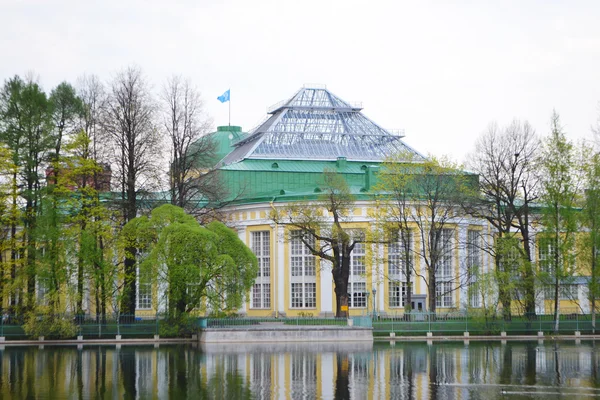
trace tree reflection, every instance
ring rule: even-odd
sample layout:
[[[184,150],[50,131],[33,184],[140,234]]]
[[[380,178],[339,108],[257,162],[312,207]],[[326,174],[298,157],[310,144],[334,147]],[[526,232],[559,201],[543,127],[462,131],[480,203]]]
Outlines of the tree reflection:
[[[335,382],[334,400],[344,400],[350,398],[350,393],[349,388],[350,384],[349,379],[349,366],[350,362],[348,354],[337,353],[337,372]]]

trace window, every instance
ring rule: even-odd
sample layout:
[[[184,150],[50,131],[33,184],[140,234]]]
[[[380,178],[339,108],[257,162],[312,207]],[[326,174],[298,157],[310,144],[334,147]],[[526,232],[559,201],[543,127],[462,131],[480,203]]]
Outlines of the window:
[[[388,277],[389,281],[388,288],[388,302],[390,307],[404,307],[408,288],[406,269],[406,264],[409,263],[408,267],[411,268],[413,261],[413,235],[411,231],[406,231],[403,238],[397,233],[388,246]]]
[[[363,308],[367,307],[366,294],[367,290],[366,283],[366,267],[365,263],[366,255],[366,247],[364,243],[356,243],[350,257],[350,272],[348,288],[349,297],[349,306],[353,308]],[[358,230],[352,233],[352,235],[354,240],[364,240],[364,231]]]
[[[540,271],[548,273],[553,274],[555,269],[554,260],[554,252],[555,254],[554,241],[550,238],[541,238],[538,243],[539,267]]]
[[[137,272],[138,280],[137,291],[138,289],[137,298],[137,309],[152,309],[152,285],[151,272],[149,268],[138,268]]]
[[[444,307],[448,308],[454,306],[453,301],[453,282],[454,278],[453,273],[453,230],[449,229],[441,229],[438,247],[439,250],[438,259],[439,264],[436,273],[436,307]]]
[[[293,231],[291,234],[290,247],[290,265],[291,269],[290,273],[291,291],[291,308],[316,308],[316,277],[315,258],[302,240],[304,239],[309,245],[314,246],[314,236],[310,235],[302,236],[302,231]]]
[[[469,294],[469,303],[470,307],[480,307],[480,298],[477,286],[477,278],[480,272],[481,255],[480,254],[480,235],[479,231],[473,230],[468,230],[467,235],[467,267]]]
[[[251,308],[271,308],[271,296],[270,273],[271,266],[270,251],[270,231],[257,231],[251,233],[251,248],[258,260],[259,269],[255,283],[252,289]]]
[[[559,300],[578,300],[578,285],[574,284],[563,284],[565,285],[560,285],[559,290]],[[554,299],[555,290],[555,286],[551,285],[546,285],[548,286],[544,286],[544,295],[545,299],[550,300]]]
[[[389,306],[395,308],[404,307],[408,289],[406,282],[390,281],[388,286],[389,292]]]
[[[364,308],[367,306],[366,301],[366,282],[353,282],[351,286],[350,295],[351,293],[350,303],[350,307],[357,308]]]
[[[42,278],[38,277],[36,280],[37,290],[37,301],[38,305],[44,306],[48,305],[48,297],[49,291],[48,287],[49,283],[48,278]]]

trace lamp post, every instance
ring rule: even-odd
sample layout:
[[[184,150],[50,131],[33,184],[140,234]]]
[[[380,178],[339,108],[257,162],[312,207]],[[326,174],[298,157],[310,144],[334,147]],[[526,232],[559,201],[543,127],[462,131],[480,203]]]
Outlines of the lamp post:
[[[374,286],[372,290],[373,296],[373,318],[375,318],[376,314],[376,295],[377,291],[375,287]]]

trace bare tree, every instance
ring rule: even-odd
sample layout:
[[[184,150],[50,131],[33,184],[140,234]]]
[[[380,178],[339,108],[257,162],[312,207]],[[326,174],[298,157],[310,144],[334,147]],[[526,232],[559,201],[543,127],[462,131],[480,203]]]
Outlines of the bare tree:
[[[399,232],[400,245],[409,253],[413,253],[423,261],[425,266],[422,271],[414,267],[414,263],[408,262],[413,274],[423,279],[428,289],[428,308],[430,312],[435,312],[438,303],[443,307],[455,307],[453,301],[448,301],[447,295],[457,290],[465,283],[462,274],[456,274],[453,255],[460,244],[456,238],[455,227],[464,217],[459,206],[464,202],[463,198],[469,196],[473,190],[474,184],[467,174],[461,171],[459,166],[449,160],[432,158],[421,162],[411,162],[404,153],[390,157],[384,164],[383,170],[379,177],[378,187],[383,189],[382,197],[387,204],[389,221]],[[404,240],[401,235],[413,229],[421,244],[418,248],[409,245],[409,235]]]
[[[495,256],[496,270],[500,280],[499,296],[503,306],[504,317],[509,317],[513,296],[510,283],[515,282],[521,294],[525,312],[529,314],[535,314],[535,275],[533,266],[532,239],[531,228],[533,216],[531,212],[531,204],[539,198],[539,179],[536,169],[536,155],[540,146],[540,141],[529,123],[516,120],[501,130],[494,124],[477,140],[475,151],[469,156],[468,167],[479,175],[483,199],[469,210],[475,216],[484,218],[494,226],[498,239],[493,247],[488,247],[487,251]],[[518,260],[514,260],[514,245],[516,239],[521,243],[517,248],[519,255]]]
[[[199,91],[194,87],[190,81],[179,76],[169,78],[163,88],[161,95],[161,104],[162,126],[169,140],[170,153],[169,186],[171,204],[184,208],[188,212],[199,217],[209,209],[206,205],[224,199],[226,195],[225,185],[220,182],[217,171],[213,168],[216,163],[215,157],[216,145],[209,135],[212,125],[212,120],[205,112]]]
[[[139,68],[129,67],[115,75],[110,85],[104,121],[104,128],[110,138],[113,150],[112,159],[121,194],[119,201],[124,224],[136,217],[140,207],[139,197],[145,192],[153,188],[152,184],[157,182],[158,168],[157,164],[160,160],[160,139],[155,124],[155,104],[148,84]],[[124,286],[121,307],[121,313],[131,315],[135,313],[136,303],[136,257],[137,249],[133,246],[126,246],[124,258]]]

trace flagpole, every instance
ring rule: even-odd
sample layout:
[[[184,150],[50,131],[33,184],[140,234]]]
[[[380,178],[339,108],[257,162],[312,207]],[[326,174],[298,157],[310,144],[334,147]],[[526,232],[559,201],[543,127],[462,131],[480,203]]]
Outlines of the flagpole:
[[[228,122],[228,126],[232,126],[230,125],[231,109],[231,100],[229,96],[229,113]]]

